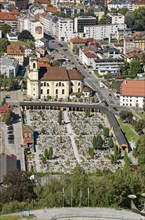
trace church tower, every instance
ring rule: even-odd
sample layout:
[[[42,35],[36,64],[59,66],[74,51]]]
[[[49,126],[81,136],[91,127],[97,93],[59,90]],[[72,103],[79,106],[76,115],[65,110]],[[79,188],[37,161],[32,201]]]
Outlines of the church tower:
[[[29,64],[29,68],[27,78],[27,95],[29,98],[38,99],[39,97],[39,81],[38,66],[38,61],[36,56],[35,55],[31,55],[30,57]]]

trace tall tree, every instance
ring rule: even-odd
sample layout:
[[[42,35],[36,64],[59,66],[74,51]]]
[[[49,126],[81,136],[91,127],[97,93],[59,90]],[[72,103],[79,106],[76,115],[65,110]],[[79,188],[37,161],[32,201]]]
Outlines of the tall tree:
[[[22,202],[20,201],[30,201],[37,197],[36,196],[33,189],[34,185],[34,183],[29,178],[29,176],[27,172],[21,171],[14,171],[10,172],[5,176],[3,181],[3,185],[6,186],[2,192],[2,197],[3,201],[7,202],[15,200]]]
[[[25,41],[34,41],[35,40],[32,34],[27,30],[23,30],[18,36],[18,40]]]
[[[131,78],[137,77],[136,76],[137,74],[142,72],[143,70],[140,62],[138,58],[133,58],[131,62],[130,61],[130,65],[129,74]]]

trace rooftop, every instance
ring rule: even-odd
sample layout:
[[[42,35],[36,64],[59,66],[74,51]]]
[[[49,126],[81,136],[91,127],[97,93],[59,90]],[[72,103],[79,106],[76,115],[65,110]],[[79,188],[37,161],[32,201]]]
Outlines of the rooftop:
[[[145,80],[124,80],[121,85],[121,95],[124,96],[142,97],[145,97]]]

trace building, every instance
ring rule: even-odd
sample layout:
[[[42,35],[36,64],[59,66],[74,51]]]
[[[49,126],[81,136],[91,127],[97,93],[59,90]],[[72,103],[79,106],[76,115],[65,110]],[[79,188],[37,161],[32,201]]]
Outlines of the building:
[[[134,1],[132,0],[111,0],[108,4],[108,10],[111,11],[111,9],[117,9],[117,10],[125,7],[126,8],[131,11],[133,11],[134,7]]]
[[[84,33],[86,38],[93,38],[97,40],[101,40],[105,38],[109,38],[111,34],[112,35],[117,35],[118,29],[124,29],[126,28],[126,24],[112,24],[108,25],[102,25],[86,26],[84,28]]]
[[[4,182],[3,181],[4,176],[8,174],[8,172],[17,170],[17,159],[15,155],[7,155],[3,153],[1,153],[0,156],[0,183]]]
[[[78,72],[75,70],[68,70],[67,71],[65,67],[48,67],[47,69],[41,68],[38,72],[38,65],[37,58],[33,55],[30,59],[29,72],[28,71],[27,86],[27,96],[31,98],[36,99],[41,98],[41,99],[49,97],[58,98],[67,98],[73,92],[78,93],[82,91],[84,85],[83,81],[84,77]]]
[[[11,58],[7,56],[4,56],[0,57],[0,71],[1,75],[4,75],[8,77],[12,76],[16,76],[18,71],[19,65],[17,60],[13,58]]]
[[[120,105],[122,106],[126,106],[139,108],[143,108],[143,107],[145,103],[145,80],[124,80],[121,85],[120,96]]]
[[[75,17],[74,20],[74,32],[83,33],[84,31],[84,27],[87,26],[92,26],[97,24],[97,19],[96,17],[88,16],[78,16],[80,17]]]
[[[70,40],[74,35],[73,34],[73,20],[68,18],[58,18],[58,21],[56,25],[56,38],[58,41],[62,41],[66,42]]]
[[[40,22],[42,23],[44,30],[45,33],[47,34],[51,34],[52,28],[52,16],[47,13],[42,13],[40,16]]]
[[[7,33],[8,42],[9,41],[18,41],[18,36],[16,34],[12,33]]]
[[[109,14],[111,13],[107,14],[106,19],[107,17],[106,21],[107,19],[107,24],[124,24],[125,18],[125,16],[120,14],[115,13],[117,14]]]
[[[145,51],[145,32],[138,32],[136,33],[135,33],[133,37],[128,37],[124,38],[124,54],[126,54],[128,50],[130,50],[131,48],[131,51],[134,47],[134,49],[138,49],[144,51]]]
[[[9,12],[0,12],[0,26],[4,25],[2,24],[7,24],[11,26],[13,32],[17,32],[18,30],[18,21],[17,17],[13,15]]]
[[[44,37],[44,31],[43,26],[40,21],[32,17],[29,17],[29,30],[35,39],[36,40],[40,39]]]
[[[135,10],[141,7],[145,7],[145,0],[135,0],[134,3],[134,10]]]
[[[23,137],[24,145],[27,149],[28,148],[32,145],[34,144],[34,132],[32,128],[31,127],[27,125],[23,125]]]
[[[25,46],[13,44],[11,44],[7,46],[7,54],[8,56],[16,59],[17,61],[18,59],[19,65],[23,65],[25,52]]]

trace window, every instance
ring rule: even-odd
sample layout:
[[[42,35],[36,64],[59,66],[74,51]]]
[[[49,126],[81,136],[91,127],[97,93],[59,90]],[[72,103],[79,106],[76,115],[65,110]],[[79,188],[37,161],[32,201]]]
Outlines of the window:
[[[80,86],[80,82],[78,82],[78,86]]]
[[[49,83],[47,83],[47,86],[49,86]]]
[[[47,89],[47,94],[49,94],[49,89]]]
[[[43,83],[41,83],[41,86],[43,86]]]
[[[43,94],[43,89],[41,89],[41,94]]]
[[[44,82],[44,86],[46,86],[46,82]]]
[[[61,86],[61,82],[59,82],[59,86]]]
[[[80,88],[78,88],[78,92],[80,92]]]
[[[37,68],[36,67],[36,63],[33,63],[33,69]]]
[[[58,89],[56,89],[56,94],[58,94]]]
[[[62,89],[62,94],[64,94],[64,89]]]

